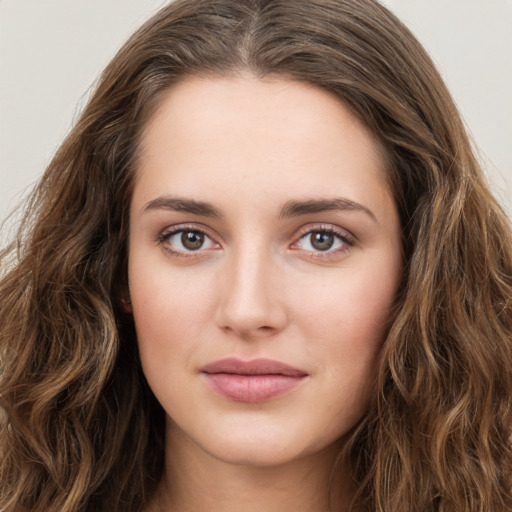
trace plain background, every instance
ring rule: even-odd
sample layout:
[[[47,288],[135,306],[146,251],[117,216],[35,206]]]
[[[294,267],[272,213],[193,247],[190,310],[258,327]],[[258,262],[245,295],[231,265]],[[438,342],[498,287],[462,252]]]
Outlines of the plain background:
[[[129,35],[145,20],[168,1],[158,0],[0,0],[0,220],[24,197],[41,174],[83,106],[98,75]],[[414,32],[427,49],[440,69],[459,107],[475,143],[493,190],[510,216],[512,211],[512,0],[383,0]]]

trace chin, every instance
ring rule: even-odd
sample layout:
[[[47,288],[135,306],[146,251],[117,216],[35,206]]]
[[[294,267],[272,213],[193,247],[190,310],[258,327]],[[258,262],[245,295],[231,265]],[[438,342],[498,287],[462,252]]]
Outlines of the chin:
[[[273,425],[264,426],[255,422],[252,427],[208,432],[210,436],[195,440],[208,454],[216,459],[232,465],[265,468],[282,466],[306,458],[337,450],[337,436],[333,433],[332,437],[313,436],[308,430],[296,432],[289,428],[283,429]]]
[[[220,446],[211,451],[210,455],[224,462],[232,465],[250,467],[259,467],[264,468],[281,466],[300,458],[300,453],[286,446],[277,446],[273,443],[268,441],[262,441],[257,444],[245,445],[242,446],[227,442],[228,446]]]

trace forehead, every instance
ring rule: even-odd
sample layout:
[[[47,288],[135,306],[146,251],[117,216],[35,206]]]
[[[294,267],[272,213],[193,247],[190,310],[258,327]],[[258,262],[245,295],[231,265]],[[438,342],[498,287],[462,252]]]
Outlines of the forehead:
[[[279,78],[258,79],[251,76],[235,77],[191,77],[174,86],[163,97],[143,131],[136,183],[136,195],[148,197],[163,192],[185,194],[204,193],[213,197],[215,193],[229,192],[236,188],[239,196],[242,189],[254,192],[266,190],[277,197],[276,189],[298,195],[329,195],[337,182],[344,181],[344,192],[360,202],[365,189],[386,188],[385,156],[381,145],[367,128],[338,97],[320,88],[301,82]]]
[[[229,125],[244,128],[244,131],[237,131],[239,135],[248,137],[256,130],[271,130],[273,125],[288,128],[277,137],[276,141],[283,138],[287,135],[308,137],[314,135],[319,139],[338,121],[338,136],[345,138],[349,144],[353,136],[364,134],[370,143],[368,149],[380,152],[379,157],[384,157],[382,146],[374,135],[354,113],[346,103],[329,91],[305,82],[290,79],[277,75],[257,78],[249,74],[238,76],[191,76],[169,88],[162,96],[145,126],[142,138],[142,149],[147,148],[149,138],[157,139],[158,128],[178,128],[185,135],[184,131],[189,129],[194,137],[208,136],[212,135],[211,130]]]

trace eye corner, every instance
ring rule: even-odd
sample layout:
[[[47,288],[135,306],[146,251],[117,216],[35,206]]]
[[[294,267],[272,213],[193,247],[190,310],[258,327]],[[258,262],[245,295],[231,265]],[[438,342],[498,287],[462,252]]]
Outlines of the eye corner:
[[[178,224],[180,225],[169,226],[160,231],[155,242],[167,253],[174,257],[183,258],[198,258],[203,256],[210,251],[217,250],[222,248],[221,244],[202,226],[186,224]],[[187,233],[199,238],[192,237],[188,240],[183,236]]]
[[[344,229],[337,226],[322,224],[316,225],[307,225],[301,228],[290,245],[290,249],[299,251],[314,259],[326,259],[340,257],[352,249],[357,244],[357,240],[351,233]],[[311,238],[314,234],[321,235],[316,241]],[[305,240],[304,246],[300,243]]]

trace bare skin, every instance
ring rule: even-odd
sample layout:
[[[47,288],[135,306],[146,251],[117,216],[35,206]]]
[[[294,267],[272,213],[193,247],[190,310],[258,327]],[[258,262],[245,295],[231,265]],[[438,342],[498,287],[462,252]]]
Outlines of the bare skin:
[[[343,511],[345,503],[352,492],[347,480],[338,472],[337,482],[343,482],[344,488],[329,489],[330,469],[334,462],[333,458],[334,452],[330,447],[323,454],[323,463],[319,464],[319,457],[313,463],[309,458],[274,467],[233,466],[218,460],[211,461],[211,465],[205,465],[202,457],[191,459],[185,449],[187,440],[183,444],[177,443],[174,447],[172,469],[166,475],[157,493],[146,512],[195,511],[228,512],[242,511],[247,512],[279,512],[296,511],[325,512],[330,510]]]
[[[169,90],[145,129],[130,212],[129,290],[143,370],[152,390],[167,414],[165,474],[147,512],[223,511],[308,512],[343,511],[351,495],[351,478],[338,471],[330,494],[328,481],[344,438],[366,413],[371,398],[377,361],[402,268],[399,216],[386,178],[382,149],[369,131],[338,98],[312,86],[280,78],[240,77],[190,78]],[[211,370],[229,359],[237,365],[254,365],[266,375],[246,375],[240,370]],[[269,362],[293,368],[293,377],[261,370]]]

